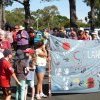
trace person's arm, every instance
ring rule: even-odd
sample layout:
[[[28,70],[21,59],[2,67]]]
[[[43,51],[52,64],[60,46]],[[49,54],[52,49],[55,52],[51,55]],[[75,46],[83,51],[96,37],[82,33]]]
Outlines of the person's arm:
[[[45,46],[43,46],[41,50],[42,50],[39,54],[38,52],[38,56],[45,57],[47,57],[47,52],[45,48]]]
[[[19,85],[21,85],[21,84],[18,80],[14,72],[12,75],[12,76]]]
[[[23,37],[20,38],[28,39],[29,37],[28,33],[24,30],[21,32],[21,36]]]

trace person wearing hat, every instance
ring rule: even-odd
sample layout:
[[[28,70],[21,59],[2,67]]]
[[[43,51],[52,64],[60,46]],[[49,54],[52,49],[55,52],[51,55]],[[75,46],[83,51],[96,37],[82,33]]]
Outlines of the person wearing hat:
[[[11,76],[15,79],[18,84],[18,85],[22,85],[21,84],[18,80],[14,72],[14,68],[13,70],[11,63],[9,61],[12,57],[12,52],[10,50],[6,49],[3,51],[3,53],[4,57],[0,59],[0,86],[2,89],[4,97],[4,100],[11,100],[11,88],[10,90],[11,87],[10,82]]]
[[[32,95],[31,100],[34,100],[35,91],[34,84],[35,68],[36,68],[35,63],[35,51],[33,49],[29,48],[28,48],[25,50],[24,51],[25,54],[27,59],[26,58],[26,63],[27,67],[26,70],[28,73],[26,77],[26,91],[25,100],[26,100],[27,94],[28,86],[30,86],[32,90]]]
[[[84,33],[86,37],[86,40],[92,40],[92,39],[91,35],[90,35],[88,30],[84,31],[86,33]]]
[[[99,32],[96,31],[92,32],[92,40],[96,40],[100,39],[98,35],[98,33]]]
[[[19,49],[24,50],[28,48],[29,46],[29,36],[27,32],[28,31],[25,31],[23,26],[20,26],[19,31],[18,31],[16,36],[17,44],[17,51]]]
[[[16,96],[16,100],[24,100],[25,98],[25,94],[26,80],[26,75],[25,71],[26,65],[26,60],[24,59],[26,59],[23,51],[21,50],[17,50],[15,56],[15,60],[14,58],[15,62],[14,60],[14,66],[16,74],[16,75],[22,85],[22,86],[17,85]]]

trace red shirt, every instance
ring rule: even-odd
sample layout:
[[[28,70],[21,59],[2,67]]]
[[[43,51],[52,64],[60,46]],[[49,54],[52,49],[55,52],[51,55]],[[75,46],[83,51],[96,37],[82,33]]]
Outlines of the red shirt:
[[[11,49],[11,46],[9,41],[5,40],[6,41],[1,41],[0,44],[0,48],[3,49]]]
[[[15,41],[17,41],[16,36],[17,32],[15,31],[13,31],[13,41],[17,42]]]
[[[12,67],[10,62],[3,58],[1,59],[0,60],[0,86],[3,87],[10,87],[10,81],[11,77],[14,72],[13,68]]]

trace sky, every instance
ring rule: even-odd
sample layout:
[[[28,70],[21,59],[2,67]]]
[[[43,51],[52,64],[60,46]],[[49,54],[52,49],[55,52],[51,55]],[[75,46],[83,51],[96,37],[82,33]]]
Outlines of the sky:
[[[69,2],[68,1],[70,0],[61,0],[57,1],[55,0],[51,2],[40,2],[40,0],[30,0],[31,2],[30,3],[30,7],[31,11],[36,11],[38,9],[43,9],[45,7],[53,5],[57,6],[60,13],[60,15],[65,16],[69,18],[70,18],[69,11]],[[77,16],[80,21],[82,19],[84,22],[84,18],[88,15],[89,10],[90,12],[90,7],[87,7],[85,3],[84,4],[83,0],[76,0],[76,6],[77,4],[76,10]],[[15,8],[20,8],[24,7],[20,4],[16,2],[11,6],[6,7],[6,10],[13,10]]]

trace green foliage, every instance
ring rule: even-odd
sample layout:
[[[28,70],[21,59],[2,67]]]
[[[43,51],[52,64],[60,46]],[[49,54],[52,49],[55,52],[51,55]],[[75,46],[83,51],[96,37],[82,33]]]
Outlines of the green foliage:
[[[31,21],[31,26],[33,26],[35,30],[36,28],[37,30],[37,23],[38,21],[38,26],[40,30],[44,29],[48,27],[50,28],[59,27],[59,28],[62,27],[70,27],[70,23],[69,19],[65,16],[61,16],[59,13],[58,8],[56,6],[52,5],[53,6],[49,6],[42,9],[39,9],[36,11],[31,12],[31,19],[30,23]],[[24,18],[25,14],[24,16],[25,12],[24,14],[24,8],[17,8],[15,9],[11,10],[13,11],[6,11],[6,18],[7,22],[8,22],[13,25],[20,24],[24,25],[24,20],[25,20]],[[80,25],[78,26],[81,26],[81,22]],[[84,27],[84,24],[83,25]]]
[[[67,25],[66,24],[67,19],[69,21],[67,17],[59,15],[59,12],[57,7],[53,5],[51,6],[46,7],[43,9],[39,9],[35,12],[33,12],[30,14],[34,17],[35,21],[33,27],[36,27],[37,21],[38,18],[39,28],[39,29],[43,29],[47,27],[53,28],[54,27],[58,27]]]
[[[23,23],[24,19],[24,14],[22,10],[22,8],[18,8],[20,9],[15,9],[11,11],[7,11],[5,12],[6,14],[6,18],[7,22],[8,22],[13,25],[19,24],[23,24],[21,25],[25,24]]]
[[[94,23],[96,27],[100,27],[100,0],[84,0],[85,3],[89,6],[91,6],[92,3],[94,7],[94,10],[95,16],[93,16],[94,18]],[[88,18],[91,19],[91,15],[89,14],[88,13]]]
[[[77,25],[80,27],[89,27],[91,25],[83,23],[79,22],[77,22]]]

